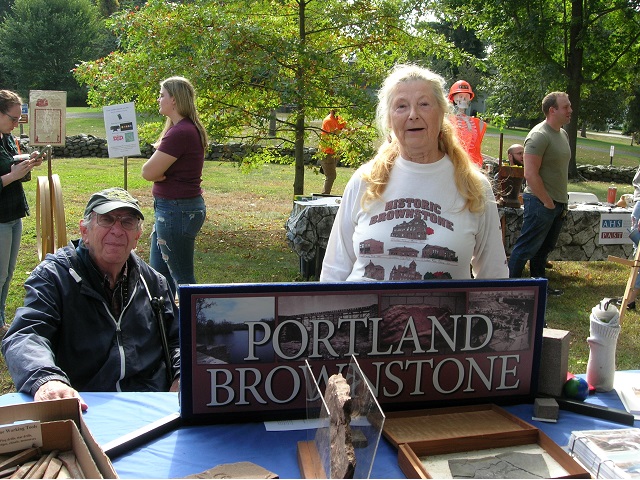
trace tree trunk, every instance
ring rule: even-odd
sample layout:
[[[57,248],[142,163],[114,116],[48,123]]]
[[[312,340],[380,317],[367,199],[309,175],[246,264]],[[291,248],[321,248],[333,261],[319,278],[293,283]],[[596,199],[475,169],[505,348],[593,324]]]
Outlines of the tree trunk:
[[[270,113],[269,124],[269,137],[274,138],[276,135],[277,127],[277,123],[276,110],[272,109]]]
[[[305,136],[304,123],[304,110],[298,110],[295,128],[295,168],[294,191],[294,195],[304,195],[304,172],[305,168],[304,161],[304,140]]]
[[[569,166],[569,179],[579,179],[577,168],[576,154],[578,122],[581,101],[580,99],[581,87],[583,83],[583,78],[582,74],[584,53],[581,38],[584,32],[584,13],[582,0],[571,0],[571,19],[569,35],[569,46],[567,70],[568,78],[568,85],[567,90],[573,111],[570,122],[565,128],[569,136],[569,140],[571,151],[571,158]]]
[[[297,92],[297,98],[294,148],[295,152],[295,162],[294,195],[304,195],[304,169],[305,171],[304,158],[305,120],[305,97],[304,68],[302,64],[298,63],[295,74],[296,78]],[[303,57],[306,41],[305,22],[305,10],[306,2],[299,2],[299,35],[300,37],[298,61],[299,63]]]

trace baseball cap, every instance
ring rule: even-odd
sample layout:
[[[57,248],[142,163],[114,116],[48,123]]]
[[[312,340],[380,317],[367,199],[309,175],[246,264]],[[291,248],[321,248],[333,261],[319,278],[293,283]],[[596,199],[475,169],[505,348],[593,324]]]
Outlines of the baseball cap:
[[[139,217],[144,220],[144,217],[137,201],[130,193],[123,189],[118,187],[112,187],[93,194],[90,198],[84,213],[85,217],[94,211],[100,214],[105,214],[119,208],[128,208],[134,210]]]

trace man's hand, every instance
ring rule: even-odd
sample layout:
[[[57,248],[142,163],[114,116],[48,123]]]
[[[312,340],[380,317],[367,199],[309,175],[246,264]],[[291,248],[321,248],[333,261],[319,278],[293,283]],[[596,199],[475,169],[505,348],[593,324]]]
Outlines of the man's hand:
[[[41,401],[65,398],[77,398],[80,402],[82,411],[86,411],[88,409],[88,405],[83,400],[77,391],[65,383],[57,380],[51,380],[42,385],[36,392],[34,396],[34,401]]]
[[[180,377],[177,377],[172,383],[172,384],[170,387],[170,392],[178,392],[180,389]]]

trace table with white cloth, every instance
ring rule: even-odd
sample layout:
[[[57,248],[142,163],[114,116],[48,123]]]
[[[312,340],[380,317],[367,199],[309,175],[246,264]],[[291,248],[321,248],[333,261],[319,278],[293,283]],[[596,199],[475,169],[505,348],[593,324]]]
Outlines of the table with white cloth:
[[[268,431],[262,422],[207,425],[182,425],[111,459],[119,478],[180,478],[201,472],[221,464],[249,461],[278,474],[282,478],[300,478],[297,456],[297,442],[308,440],[308,430]],[[177,393],[95,393],[81,393],[89,408],[84,414],[84,420],[95,439],[102,446],[168,416],[179,412],[179,399]],[[549,423],[532,420],[533,404],[504,405],[504,409],[544,432],[561,447],[567,445],[572,430],[608,429],[627,428],[629,426],[567,411],[561,409],[558,423]],[[371,478],[405,478],[398,465],[397,450],[383,437],[380,442],[371,474]],[[589,397],[585,403],[619,409],[624,409],[615,390],[607,393],[598,393]],[[0,406],[31,401],[31,396],[11,392],[0,397]],[[636,421],[634,427],[640,427],[640,422]]]
[[[319,277],[322,263],[333,223],[342,197],[324,197],[315,200],[301,201],[295,201],[290,216],[285,225],[287,239],[291,247],[300,258],[300,272],[303,278]]]

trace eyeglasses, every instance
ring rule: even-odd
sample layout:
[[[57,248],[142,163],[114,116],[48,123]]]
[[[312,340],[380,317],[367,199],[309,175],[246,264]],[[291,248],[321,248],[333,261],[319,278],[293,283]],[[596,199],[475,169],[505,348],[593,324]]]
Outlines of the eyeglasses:
[[[20,119],[20,117],[15,117],[5,112],[0,112],[9,117],[13,123],[18,123]]]
[[[96,212],[96,216],[97,224],[102,227],[108,228],[113,226],[118,220],[123,229],[128,230],[135,230],[139,227],[140,223],[140,219],[138,217],[131,215],[122,215],[100,214]]]

